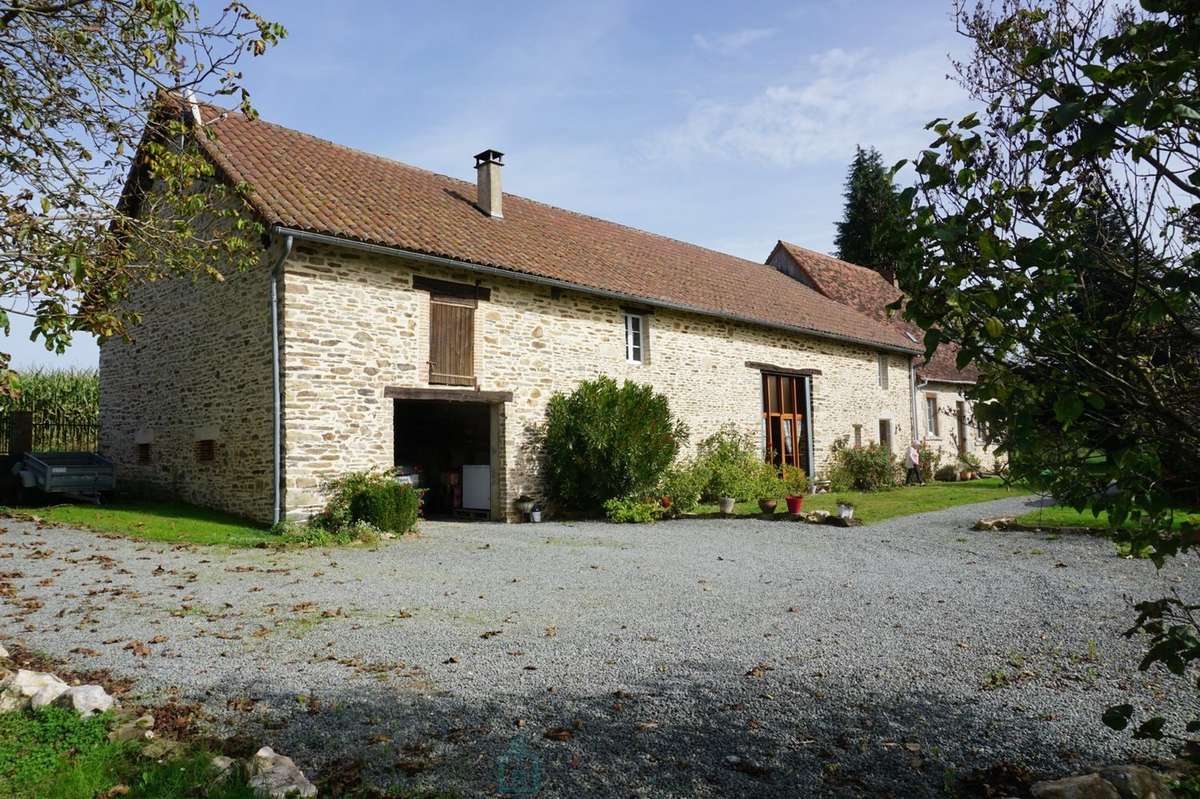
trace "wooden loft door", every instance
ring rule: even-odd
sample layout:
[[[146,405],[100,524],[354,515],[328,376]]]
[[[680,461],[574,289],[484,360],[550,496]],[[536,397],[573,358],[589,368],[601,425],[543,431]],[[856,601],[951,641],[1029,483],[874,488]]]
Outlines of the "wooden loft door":
[[[437,385],[474,386],[473,320],[476,304],[475,299],[438,295],[430,296],[430,336],[429,383]]]
[[[802,377],[764,372],[762,376],[763,417],[767,461],[779,465],[789,465],[807,469],[808,430],[805,424],[804,410],[806,406],[805,385]]]

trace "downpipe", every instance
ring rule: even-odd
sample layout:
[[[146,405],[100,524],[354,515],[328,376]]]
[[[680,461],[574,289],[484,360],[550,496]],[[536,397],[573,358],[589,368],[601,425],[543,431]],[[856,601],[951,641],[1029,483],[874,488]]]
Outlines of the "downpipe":
[[[273,481],[274,487],[272,524],[276,526],[281,520],[282,490],[281,482],[282,470],[282,444],[280,350],[278,299],[278,283],[282,273],[283,266],[292,251],[293,243],[293,236],[289,234],[284,239],[283,249],[278,259],[272,267],[269,292],[270,302],[272,345],[273,411]]]

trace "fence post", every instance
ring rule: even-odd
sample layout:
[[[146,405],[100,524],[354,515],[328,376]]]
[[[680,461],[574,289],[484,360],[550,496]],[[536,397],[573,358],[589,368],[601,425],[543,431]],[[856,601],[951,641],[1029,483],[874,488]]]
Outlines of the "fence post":
[[[20,459],[27,452],[33,451],[33,413],[29,411],[14,411],[11,415],[11,425],[9,433],[9,453],[11,458]]]

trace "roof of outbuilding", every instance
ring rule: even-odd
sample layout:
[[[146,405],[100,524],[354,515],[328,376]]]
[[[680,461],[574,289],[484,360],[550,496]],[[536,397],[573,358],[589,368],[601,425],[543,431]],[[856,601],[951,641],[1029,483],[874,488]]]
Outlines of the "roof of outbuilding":
[[[922,332],[895,313],[889,315],[886,307],[903,296],[901,290],[875,270],[835,258],[831,256],[780,240],[776,246],[783,249],[808,277],[819,292],[836,301],[854,308],[861,313],[886,324],[921,341]],[[938,347],[930,361],[917,367],[919,376],[926,380],[950,382],[975,382],[978,378],[978,370],[973,364],[959,370],[956,363],[958,348],[952,345],[943,345]]]
[[[229,178],[250,184],[249,201],[267,224],[496,268],[520,276],[547,278],[575,286],[702,313],[892,349],[919,350],[902,332],[819,294],[769,266],[505,193],[502,219],[489,218],[475,207],[475,183],[462,181],[349,148],[264,121],[203,108],[213,136],[196,137]]]

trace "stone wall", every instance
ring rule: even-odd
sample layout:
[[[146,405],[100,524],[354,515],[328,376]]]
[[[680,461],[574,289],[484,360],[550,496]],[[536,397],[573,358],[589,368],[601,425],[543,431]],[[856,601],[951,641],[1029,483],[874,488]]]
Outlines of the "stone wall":
[[[132,342],[112,339],[100,345],[100,450],[115,462],[121,484],[143,484],[191,502],[268,522],[272,515],[272,393],[269,273],[265,253],[263,265],[217,282],[205,277],[167,279],[135,287],[129,304],[144,314],[143,322],[131,330]],[[199,441],[211,441],[212,460],[204,460],[208,446]],[[149,462],[139,462],[139,443]]]
[[[967,426],[966,449],[980,459],[985,470],[991,470],[995,456],[984,440],[975,424],[970,404],[963,395],[968,387],[957,383],[932,382],[918,383],[917,398],[918,427],[920,439],[929,446],[941,452],[943,465],[956,462],[958,450],[958,435],[956,411],[957,403],[965,402]],[[927,423],[928,419],[927,397],[936,396],[938,412],[937,426],[938,430],[936,435],[929,432]]]
[[[877,355],[871,348],[796,335],[695,315],[657,309],[649,316],[646,363],[626,363],[621,305],[616,301],[356,251],[297,243],[283,273],[285,507],[289,518],[304,517],[322,506],[320,487],[325,480],[349,470],[393,465],[393,402],[383,396],[385,387],[428,387],[429,294],[412,288],[413,275],[479,284],[491,290],[490,301],[481,301],[475,315],[475,369],[480,390],[513,392],[513,400],[499,413],[502,469],[498,476],[502,508],[511,514],[511,499],[525,491],[536,496],[541,488],[528,449],[531,428],[541,422],[549,395],[601,374],[649,384],[669,397],[673,411],[690,425],[693,444],[729,421],[758,438],[761,434],[761,384],[758,370],[745,365],[749,360],[792,369],[819,369],[813,380],[813,424],[816,464],[822,468],[834,439],[853,435],[853,424],[861,424],[865,442],[877,438],[880,418],[891,418],[896,448],[911,437],[909,358],[899,353],[889,356],[889,389],[879,387]]]

